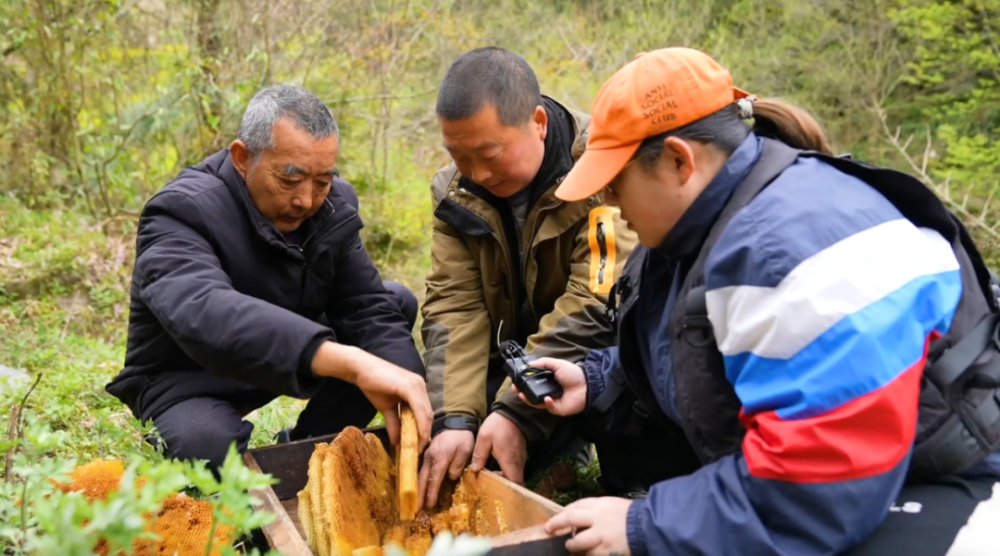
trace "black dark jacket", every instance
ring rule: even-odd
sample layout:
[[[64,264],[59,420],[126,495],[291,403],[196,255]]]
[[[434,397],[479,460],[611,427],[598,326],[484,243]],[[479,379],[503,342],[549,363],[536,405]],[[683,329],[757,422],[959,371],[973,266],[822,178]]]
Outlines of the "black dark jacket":
[[[358,197],[349,183],[337,177],[321,210],[298,229],[301,249],[286,242],[282,235],[256,208],[226,149],[183,171],[146,204],[139,222],[131,296],[127,351],[124,369],[106,388],[142,419],[150,419],[181,400],[202,396],[230,396],[255,387],[299,398],[311,397],[320,380],[311,373],[311,361],[321,342],[337,338],[414,372],[425,373],[405,318],[383,284],[359,237]]]

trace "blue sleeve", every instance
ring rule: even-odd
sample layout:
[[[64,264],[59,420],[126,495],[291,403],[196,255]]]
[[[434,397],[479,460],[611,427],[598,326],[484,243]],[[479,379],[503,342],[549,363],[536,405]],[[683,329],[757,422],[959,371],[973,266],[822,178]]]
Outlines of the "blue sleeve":
[[[835,555],[866,537],[881,522],[902,485],[903,473],[894,470],[884,474],[846,483],[802,483],[754,478],[749,472],[743,453],[725,457],[700,469],[694,474],[654,485],[647,498],[634,501],[627,516],[628,538],[632,555],[771,555],[794,556]],[[900,462],[904,471],[908,457]]]
[[[871,188],[814,160],[800,160],[732,220],[706,261],[707,310],[729,378],[743,407],[739,417],[746,430],[741,450],[704,467],[694,474],[653,485],[648,498],[633,503],[628,515],[629,541],[633,554],[768,554],[805,556],[838,554],[864,540],[880,525],[905,479],[916,429],[920,381],[930,340],[947,331],[962,291],[958,263],[948,243],[936,232],[917,228]]]
[[[583,417],[600,421],[600,428],[609,433],[619,433],[625,430],[629,407],[623,404],[623,397],[619,396],[615,403],[604,413],[597,412],[593,407],[595,402],[605,390],[607,384],[611,383],[613,370],[620,365],[617,345],[607,348],[590,351],[586,358],[578,365],[583,369],[587,382],[587,408]]]
[[[587,382],[587,409],[591,408],[595,400],[600,396],[611,379],[611,373],[618,364],[618,346],[614,346],[606,348],[591,350],[585,358],[579,365],[583,369]]]

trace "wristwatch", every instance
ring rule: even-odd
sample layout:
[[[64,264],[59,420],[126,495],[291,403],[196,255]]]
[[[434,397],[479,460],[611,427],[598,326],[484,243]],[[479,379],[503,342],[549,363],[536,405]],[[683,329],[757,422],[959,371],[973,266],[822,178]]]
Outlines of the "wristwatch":
[[[449,415],[445,415],[434,420],[432,428],[432,437],[447,429],[450,430],[468,430],[475,434],[478,430],[479,424],[479,420],[474,417],[462,414],[453,414]]]

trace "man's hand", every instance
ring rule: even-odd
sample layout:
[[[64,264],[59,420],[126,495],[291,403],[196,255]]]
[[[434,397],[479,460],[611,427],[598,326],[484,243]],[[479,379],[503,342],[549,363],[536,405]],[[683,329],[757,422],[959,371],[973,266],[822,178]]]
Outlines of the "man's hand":
[[[499,413],[491,413],[480,428],[473,456],[471,469],[477,472],[485,467],[488,458],[492,454],[500,466],[502,475],[509,480],[520,485],[524,484],[524,471],[527,458],[527,443],[523,434],[514,422]]]
[[[566,550],[571,553],[584,553],[589,556],[628,556],[630,552],[627,535],[627,514],[632,501],[623,498],[604,497],[582,499],[567,506],[563,511],[552,518],[545,525],[546,532],[551,535],[559,535],[576,528],[576,534],[565,543]]]
[[[425,447],[430,437],[433,414],[424,379],[420,376],[355,347],[327,341],[323,343],[317,351],[312,363],[313,372],[318,376],[337,378],[356,385],[385,419],[386,427],[393,445],[399,444],[400,422],[398,407],[401,402],[407,403],[413,411],[417,423],[420,451]]]
[[[518,393],[521,400],[533,407],[547,410],[551,413],[558,416],[571,416],[582,412],[586,409],[587,393],[586,375],[580,367],[567,361],[549,358],[540,358],[532,363],[533,366],[550,370],[554,373],[556,381],[563,387],[563,394],[557,401],[548,396],[544,400],[544,405],[535,405],[530,403],[523,393],[519,392],[516,386],[512,386],[513,390]]]
[[[424,459],[419,476],[418,500],[422,501],[425,507],[429,509],[434,507],[437,503],[440,487],[446,474],[453,480],[458,480],[472,455],[475,439],[473,432],[464,430],[445,430],[438,434],[432,441],[424,455]]]

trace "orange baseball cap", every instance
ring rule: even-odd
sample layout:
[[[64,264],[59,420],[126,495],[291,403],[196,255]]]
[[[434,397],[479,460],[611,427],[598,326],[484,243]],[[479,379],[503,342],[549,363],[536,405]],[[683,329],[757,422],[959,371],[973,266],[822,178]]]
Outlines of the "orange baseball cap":
[[[589,134],[585,152],[556,191],[556,197],[566,201],[582,200],[598,192],[616,176],[633,156],[643,140],[701,119],[748,95],[745,91],[732,86],[731,74],[705,53],[689,48],[672,47],[638,54],[635,59],[615,73],[601,88],[592,106]]]

